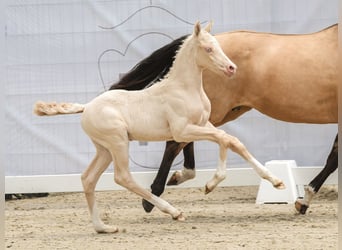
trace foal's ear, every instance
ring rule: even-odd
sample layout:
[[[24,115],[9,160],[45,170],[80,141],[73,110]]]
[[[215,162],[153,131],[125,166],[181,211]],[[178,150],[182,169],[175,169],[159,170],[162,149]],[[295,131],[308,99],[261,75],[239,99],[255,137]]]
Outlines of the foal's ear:
[[[206,26],[204,29],[205,29],[206,32],[207,30],[208,34],[211,30],[213,22],[211,20]]]
[[[195,36],[198,36],[201,30],[200,22],[198,21],[197,21],[194,27],[194,32]]]

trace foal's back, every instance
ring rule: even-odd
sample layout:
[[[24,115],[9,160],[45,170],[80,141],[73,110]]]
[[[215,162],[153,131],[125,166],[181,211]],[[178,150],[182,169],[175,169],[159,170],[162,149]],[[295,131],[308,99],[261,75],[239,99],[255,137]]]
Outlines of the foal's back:
[[[131,140],[149,140],[156,141],[173,139],[168,128],[168,124],[166,119],[165,108],[163,102],[163,91],[165,94],[164,86],[157,84],[148,89],[137,91],[115,90],[108,91],[97,97],[87,104],[82,115],[82,124],[96,126],[93,124],[98,122],[98,126],[101,126],[100,130],[108,130],[108,133],[117,133],[116,129],[121,128],[126,128],[128,137]]]

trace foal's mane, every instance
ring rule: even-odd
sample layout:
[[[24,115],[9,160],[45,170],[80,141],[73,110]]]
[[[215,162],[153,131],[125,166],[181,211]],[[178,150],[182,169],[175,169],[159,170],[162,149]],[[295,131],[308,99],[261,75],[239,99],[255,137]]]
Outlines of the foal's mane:
[[[150,55],[138,63],[126,74],[117,82],[110,87],[109,90],[119,89],[132,90],[139,90],[144,88],[149,85],[154,83],[163,78],[169,71],[173,63],[175,55],[184,41],[188,36],[188,34],[177,39],[155,51]]]

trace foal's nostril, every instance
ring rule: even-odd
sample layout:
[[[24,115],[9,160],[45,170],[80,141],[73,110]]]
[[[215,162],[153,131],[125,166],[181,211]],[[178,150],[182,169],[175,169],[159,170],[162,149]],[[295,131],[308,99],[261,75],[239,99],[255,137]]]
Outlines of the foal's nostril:
[[[228,67],[228,68],[230,72],[235,72],[235,67],[231,65]]]

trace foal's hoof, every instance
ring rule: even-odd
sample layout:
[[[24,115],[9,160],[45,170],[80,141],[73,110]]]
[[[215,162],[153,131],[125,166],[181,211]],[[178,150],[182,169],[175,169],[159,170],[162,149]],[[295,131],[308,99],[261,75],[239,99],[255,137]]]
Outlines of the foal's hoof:
[[[172,218],[175,220],[180,221],[185,221],[185,218],[182,212],[177,216]]]
[[[280,182],[274,185],[274,187],[281,190],[281,189],[285,189],[286,188],[285,184],[281,181]]]
[[[150,213],[154,207],[154,205],[144,199],[142,201],[142,205],[145,211],[145,212]]]
[[[214,189],[210,189],[206,184],[205,189],[205,194],[211,193],[210,192]]]
[[[296,209],[299,213],[304,215],[306,212],[308,208],[308,206],[304,204],[303,204],[299,201],[301,201],[300,197],[295,203],[295,207]]]
[[[113,227],[105,225],[106,226],[100,227],[102,228],[97,228],[95,229],[97,233],[101,233],[99,234],[106,233],[115,233],[119,232],[119,229],[117,227]]]
[[[176,185],[180,184],[177,182],[179,182],[179,178],[180,178],[179,174],[177,171],[172,174],[174,175],[172,175],[167,183],[168,186]]]

